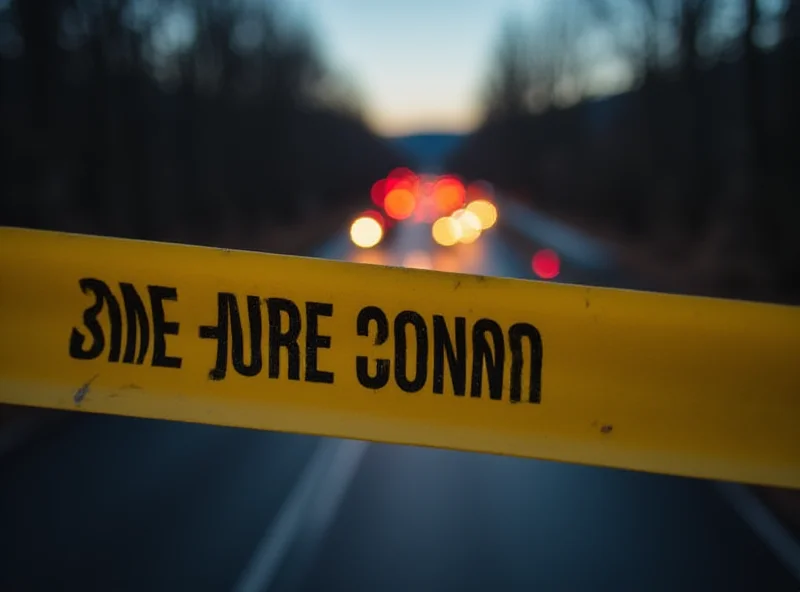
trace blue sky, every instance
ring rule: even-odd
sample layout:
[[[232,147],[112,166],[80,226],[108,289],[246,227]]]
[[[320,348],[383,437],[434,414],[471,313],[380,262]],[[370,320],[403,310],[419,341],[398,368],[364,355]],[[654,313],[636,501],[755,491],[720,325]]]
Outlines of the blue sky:
[[[303,20],[308,20],[319,35],[322,47],[331,65],[350,79],[363,99],[367,120],[376,131],[390,136],[423,130],[466,131],[476,126],[480,117],[480,90],[493,48],[503,21],[509,14],[531,15],[539,0],[290,0]]]

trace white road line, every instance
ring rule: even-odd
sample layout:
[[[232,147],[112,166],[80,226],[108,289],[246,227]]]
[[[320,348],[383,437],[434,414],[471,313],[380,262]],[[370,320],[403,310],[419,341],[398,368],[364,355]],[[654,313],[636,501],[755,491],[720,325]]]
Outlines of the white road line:
[[[724,498],[732,505],[735,510],[765,543],[799,582],[800,580],[800,545],[789,532],[759,498],[748,487],[738,484],[721,482],[716,484],[718,489]]]
[[[355,475],[368,446],[367,442],[342,440],[323,440],[320,444],[272,523],[259,543],[253,555],[234,588],[234,592],[264,592],[271,586],[291,545],[301,530],[309,527],[318,532],[326,527],[334,517],[352,479]]]

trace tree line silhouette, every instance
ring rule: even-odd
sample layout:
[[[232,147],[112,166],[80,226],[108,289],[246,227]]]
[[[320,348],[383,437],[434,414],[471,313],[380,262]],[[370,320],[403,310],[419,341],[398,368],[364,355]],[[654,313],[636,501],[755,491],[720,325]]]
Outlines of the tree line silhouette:
[[[356,94],[325,65],[311,32],[288,17],[279,3],[214,0],[11,0],[0,4],[0,192],[0,223],[50,229],[87,231],[122,236],[244,246],[252,244],[248,237],[262,237],[309,221],[331,220],[368,194],[369,184],[403,161],[385,141],[372,134],[362,121]]]
[[[698,278],[691,290],[701,293],[800,302],[800,171],[797,154],[800,105],[800,3],[747,0],[560,0],[548,3],[535,20],[511,19],[502,33],[486,85],[486,121],[451,158],[451,167],[468,178],[489,178],[511,195],[652,256],[659,264],[681,266]]]

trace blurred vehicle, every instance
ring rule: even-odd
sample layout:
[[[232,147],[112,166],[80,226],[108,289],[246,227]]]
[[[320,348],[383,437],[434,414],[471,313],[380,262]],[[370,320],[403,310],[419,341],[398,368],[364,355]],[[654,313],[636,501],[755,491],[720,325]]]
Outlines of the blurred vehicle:
[[[470,244],[478,240],[484,232],[493,227],[499,218],[492,185],[481,181],[466,186],[458,177],[451,175],[419,175],[406,168],[397,168],[386,177],[378,180],[373,184],[370,195],[374,208],[364,211],[354,220],[350,230],[350,238],[356,246],[366,249],[373,248],[386,241],[391,241],[398,223],[430,224],[432,240],[440,247],[452,247],[459,244]]]

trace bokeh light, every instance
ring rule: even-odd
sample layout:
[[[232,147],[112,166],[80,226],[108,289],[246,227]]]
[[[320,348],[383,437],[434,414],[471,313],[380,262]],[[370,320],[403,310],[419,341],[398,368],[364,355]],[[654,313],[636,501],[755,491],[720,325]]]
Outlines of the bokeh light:
[[[406,179],[410,178],[415,177],[414,173],[409,168],[403,167],[398,167],[391,171],[387,177],[388,180],[395,179]]]
[[[381,179],[374,183],[371,189],[370,194],[371,199],[374,204],[379,207],[383,207],[384,202],[386,194],[386,179]]]
[[[361,217],[368,217],[374,219],[380,225],[383,232],[385,233],[387,229],[387,221],[383,215],[379,211],[375,210],[365,210],[361,215]]]
[[[350,236],[353,243],[357,246],[363,248],[371,248],[377,245],[381,240],[383,236],[383,229],[377,220],[370,216],[361,216],[352,223],[350,230]]]
[[[416,195],[419,187],[419,180],[415,174],[410,169],[404,168],[399,168],[392,171],[387,177],[385,181],[384,191],[387,196],[391,192],[396,189],[404,189],[409,191]]]
[[[460,209],[452,214],[452,219],[456,221],[460,227],[461,231],[461,236],[458,241],[464,244],[469,244],[474,242],[480,237],[482,230],[481,222],[476,214],[465,209]]]
[[[543,279],[552,279],[558,276],[560,272],[560,259],[557,253],[550,249],[544,249],[535,253],[532,260],[532,269],[537,276]]]
[[[488,200],[480,199],[472,202],[466,207],[467,211],[471,212],[477,216],[481,224],[482,229],[485,230],[494,226],[497,220],[497,207]]]
[[[409,218],[414,212],[416,205],[416,200],[413,193],[409,189],[395,188],[388,193],[384,202],[384,208],[388,216],[397,220],[403,220]]]
[[[433,190],[433,199],[441,214],[446,215],[451,213],[463,206],[465,198],[465,189],[461,181],[453,177],[444,177],[435,183]]]
[[[415,221],[425,223],[432,223],[439,218],[439,210],[427,194],[421,193],[418,197],[414,217]]]
[[[432,226],[432,235],[435,242],[442,246],[453,246],[459,241],[462,235],[461,228],[459,222],[448,216],[437,219]]]

